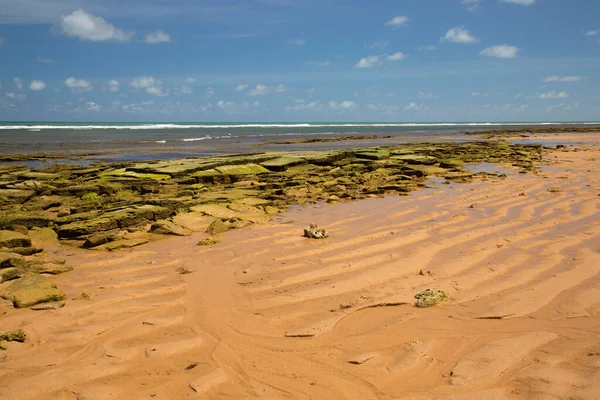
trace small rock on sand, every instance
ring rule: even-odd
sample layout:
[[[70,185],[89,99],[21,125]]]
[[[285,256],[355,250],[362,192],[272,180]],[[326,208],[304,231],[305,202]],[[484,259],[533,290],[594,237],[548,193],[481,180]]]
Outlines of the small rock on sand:
[[[310,238],[313,239],[323,239],[327,238],[330,234],[326,230],[322,228],[318,228],[318,227],[315,223],[311,223],[310,226],[304,229],[304,237]]]
[[[431,307],[441,303],[448,299],[447,295],[444,291],[440,290],[432,289],[425,289],[414,296],[417,300],[414,307],[423,308]]]

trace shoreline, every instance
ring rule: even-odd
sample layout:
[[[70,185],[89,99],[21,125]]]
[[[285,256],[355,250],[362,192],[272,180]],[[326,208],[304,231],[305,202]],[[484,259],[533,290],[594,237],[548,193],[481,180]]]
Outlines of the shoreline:
[[[82,292],[92,294],[91,300],[69,301],[63,309],[36,312],[24,309],[3,309],[2,319],[12,327],[25,329],[30,337],[23,345],[11,343],[0,377],[8,385],[0,390],[4,398],[34,398],[52,393],[56,398],[269,398],[339,398],[474,399],[487,398],[510,399],[561,393],[590,400],[599,396],[600,365],[596,354],[600,340],[595,328],[600,322],[600,303],[597,296],[599,273],[598,175],[592,172],[600,156],[598,147],[582,147],[577,150],[549,151],[538,173],[519,174],[519,169],[505,164],[498,175],[485,174],[470,183],[423,181],[426,187],[407,196],[373,196],[359,201],[291,207],[268,223],[222,233],[220,243],[205,248],[195,245],[205,234],[160,239],[134,249],[113,253],[48,246],[49,253],[64,257],[76,270],[52,278],[71,300]],[[441,288],[449,293],[450,301],[430,309],[414,309],[414,293],[427,287]],[[332,237],[321,242],[301,238],[301,229],[313,221],[328,229]],[[177,275],[176,267],[191,269],[191,274]],[[499,177],[507,169],[513,171],[505,178]],[[560,191],[547,191],[557,185]]]

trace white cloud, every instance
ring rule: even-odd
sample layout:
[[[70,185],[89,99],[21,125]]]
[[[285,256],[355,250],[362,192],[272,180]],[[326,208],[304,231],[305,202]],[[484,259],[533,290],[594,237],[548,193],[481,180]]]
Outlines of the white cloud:
[[[373,55],[361,59],[355,66],[355,68],[370,68],[381,65],[382,64],[381,57],[382,56],[377,56]]]
[[[46,88],[47,86],[45,82],[38,80],[35,80],[31,81],[29,86],[30,90],[35,91],[40,91]]]
[[[344,101],[340,103],[339,103],[335,101],[330,101],[328,104],[329,109],[334,110],[340,110],[349,111],[358,109],[359,107],[357,104],[351,101]]]
[[[187,79],[186,77],[184,81],[187,83],[195,83],[196,81],[196,79],[191,77],[188,77]]]
[[[600,30],[590,30],[585,33],[585,36],[589,37],[598,35],[599,33],[600,35]]]
[[[398,52],[388,56],[387,59],[389,61],[397,61],[402,60],[406,57],[405,56],[402,52]]]
[[[488,95],[487,93],[475,92],[473,92],[471,93],[473,97],[484,97]]]
[[[230,114],[248,113],[254,111],[260,107],[260,102],[244,102],[238,103],[230,101],[225,101],[221,100],[217,102],[217,107],[225,112],[225,113]]]
[[[311,94],[316,92],[316,89],[314,88],[309,88],[307,91],[307,93]]]
[[[20,77],[16,77],[12,79],[15,86],[18,90],[22,90],[23,88],[23,82]]]
[[[248,84],[240,84],[238,85],[232,89],[235,91],[243,91],[248,88]]]
[[[88,81],[84,79],[77,79],[73,77],[70,77],[65,80],[64,84],[74,92],[80,92],[91,91],[93,88],[92,84]]]
[[[6,44],[6,39],[4,37],[0,36],[0,46],[2,46],[5,42]]]
[[[292,39],[287,42],[292,45],[301,46],[306,44],[306,40],[302,39]]]
[[[215,92],[213,88],[211,87],[210,87],[205,90],[205,98],[209,98],[213,96]]]
[[[15,99],[21,101],[25,101],[27,98],[28,97],[24,94],[20,93],[16,94],[11,92],[8,92],[4,94],[11,99]]]
[[[114,93],[119,92],[120,89],[119,82],[115,80],[109,80],[108,82],[108,86],[107,90]]]
[[[501,45],[497,45],[486,48],[480,52],[480,55],[491,56],[489,57],[506,58],[515,58],[518,54],[519,49],[515,46],[505,44]]]
[[[533,5],[535,2],[535,0],[501,0],[501,2],[516,4],[526,6]]]
[[[270,87],[265,85],[259,84],[247,94],[250,96],[262,96],[266,95],[270,93],[280,93],[284,92],[288,90],[284,85],[279,85],[275,87]]]
[[[55,60],[51,58],[49,58],[37,57],[36,61],[40,63],[51,63],[55,62]]]
[[[385,25],[389,26],[398,27],[405,25],[408,21],[408,18],[405,16],[397,16],[393,18],[385,23]]]
[[[106,41],[129,42],[136,32],[129,32],[116,27],[102,18],[94,16],[81,9],[79,9],[68,15],[62,15],[60,24],[62,32],[67,35],[77,37],[81,40],[94,41]]]
[[[433,99],[438,98],[438,96],[432,93],[419,92],[418,94],[418,98],[421,99]]]
[[[575,102],[570,104],[564,102],[559,104],[547,107],[545,112],[551,112],[558,109],[566,110],[570,110],[579,107],[579,103]]]
[[[150,44],[168,43],[171,42],[171,38],[169,34],[161,30],[157,30],[157,31],[151,33],[145,36],[144,41],[145,43]]]
[[[192,87],[185,85],[183,85],[179,87],[175,87],[172,92],[176,95],[188,95],[193,93],[193,88],[190,88]]]
[[[95,112],[100,111],[101,106],[94,102],[93,102],[89,101],[91,102],[86,102],[86,107],[87,111],[93,111]]]
[[[478,8],[481,3],[481,0],[462,0],[462,2],[461,3],[466,6],[467,11],[472,12],[473,12]]]
[[[577,82],[581,81],[582,77],[580,76],[566,76],[562,77],[558,76],[549,76],[544,78],[543,77],[543,82],[547,82],[545,83],[552,82]]]
[[[371,43],[365,45],[366,48],[372,49],[376,49],[383,50],[388,47],[389,43],[389,41],[379,41]]]
[[[149,94],[157,96],[168,96],[169,94],[169,92],[163,89],[162,86],[153,86],[146,88],[146,92]]]
[[[150,76],[142,76],[137,78],[130,82],[130,86],[136,89],[145,89],[147,93],[152,95],[159,96],[168,96],[169,92],[163,89],[161,81]]]
[[[413,102],[410,102],[405,108],[404,106],[404,110],[411,111],[415,111],[422,110],[425,108],[421,105],[419,105]]]
[[[461,43],[465,44],[478,42],[479,39],[472,35],[470,33],[464,26],[455,27],[450,29],[446,32],[445,36],[440,39],[451,42],[456,43]]]
[[[566,92],[549,91],[551,92],[542,93],[538,96],[540,100],[541,99],[553,99],[566,98],[570,95]]]

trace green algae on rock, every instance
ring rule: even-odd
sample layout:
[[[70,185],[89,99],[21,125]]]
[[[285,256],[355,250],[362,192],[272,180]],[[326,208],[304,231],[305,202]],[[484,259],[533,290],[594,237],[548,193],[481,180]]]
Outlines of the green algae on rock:
[[[5,291],[0,296],[1,297],[13,301],[16,308],[26,308],[41,303],[66,299],[65,293],[56,288],[56,285],[42,275],[28,275],[16,280],[6,287]]]
[[[441,290],[429,289],[429,288],[419,292],[414,296],[417,300],[416,299],[415,307],[420,308],[426,308],[435,306],[447,300],[448,298],[447,294]]]
[[[0,247],[12,248],[23,247],[31,247],[31,240],[28,236],[14,231],[0,230]]]
[[[0,331],[0,341],[5,341],[10,342],[14,341],[23,343],[26,339],[27,335],[23,330],[19,329],[14,331],[4,332]]]

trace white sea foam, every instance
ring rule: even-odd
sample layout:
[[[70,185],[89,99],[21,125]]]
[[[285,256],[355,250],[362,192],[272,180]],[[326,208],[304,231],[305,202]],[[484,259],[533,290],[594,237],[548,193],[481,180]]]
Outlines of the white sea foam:
[[[338,127],[342,128],[351,127],[367,128],[371,127],[375,128],[396,127],[445,127],[486,126],[524,126],[547,125],[595,125],[600,124],[600,122],[571,122],[567,123],[549,122],[514,123],[509,123],[371,123],[323,124],[316,123],[288,124],[230,124],[216,125],[208,124],[151,124],[129,125],[20,125],[0,125],[0,130],[27,130],[31,131],[46,130],[147,130],[192,129],[241,129],[264,128],[278,128],[282,129],[297,128],[334,128]]]
[[[213,138],[209,135],[205,135],[207,136],[196,138],[187,138],[181,139],[185,142],[198,141],[211,139]]]

